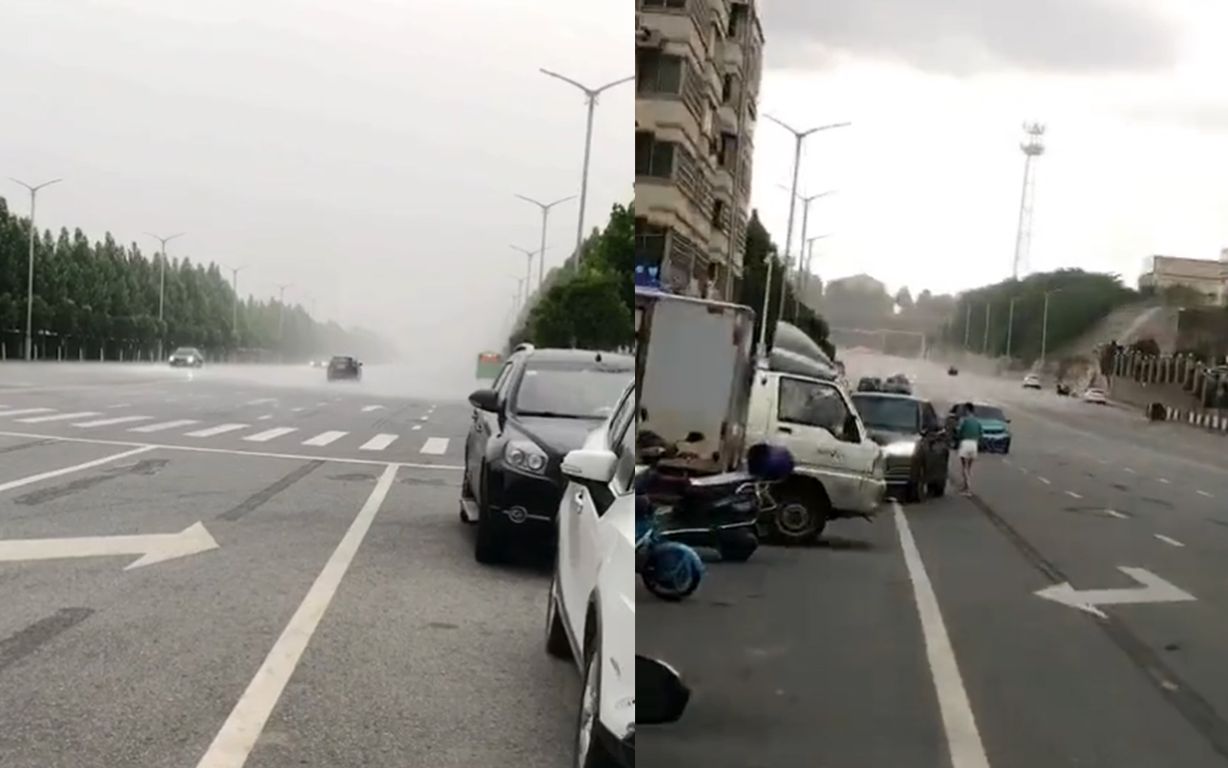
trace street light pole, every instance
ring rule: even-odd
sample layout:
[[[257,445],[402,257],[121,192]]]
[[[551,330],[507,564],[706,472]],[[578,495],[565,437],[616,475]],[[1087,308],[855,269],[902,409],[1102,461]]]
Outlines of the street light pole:
[[[1059,292],[1063,289],[1056,289],[1044,292],[1044,304],[1042,318],[1042,334],[1040,358],[1040,362],[1042,366],[1044,365],[1047,351],[1047,332],[1050,296],[1055,293]]]
[[[784,258],[782,265],[783,272],[782,279],[780,312],[783,313],[783,301],[786,291],[796,203],[798,195],[797,190],[800,161],[803,141],[808,136],[817,132],[850,125],[848,122],[825,125],[800,131],[772,116],[765,114],[766,117],[792,133],[795,138],[795,148],[792,175],[792,181]],[[766,336],[761,336],[761,355],[766,352]],[[765,319],[770,304],[765,292],[764,303],[764,310]]]
[[[282,353],[284,357],[284,313],[285,305],[284,298],[285,290],[294,284],[280,284],[276,286],[279,290],[279,315],[278,338],[279,345],[283,345]]]
[[[1013,329],[1013,322],[1014,310],[1017,297],[1012,297],[1009,302],[1008,321],[1006,348],[1006,353],[1008,360],[1011,358]]]
[[[801,240],[802,246],[799,250],[797,277],[803,279],[803,273],[806,236],[808,228],[808,222],[810,205],[814,200],[834,194],[835,190],[830,190],[823,192],[808,196],[797,195],[797,197],[803,204],[803,209],[801,233]],[[796,319],[798,308],[798,300],[795,296],[794,311],[794,319]],[[784,312],[782,308],[782,317],[784,316]],[[783,185],[779,185],[783,189]]]
[[[966,351],[970,351],[969,345],[970,341],[970,325],[972,306],[971,300],[969,301],[966,307],[965,329],[964,340],[964,348]]]
[[[542,218],[541,225],[541,236],[540,253],[544,254],[546,244],[548,215],[551,208],[557,205],[575,198],[575,195],[570,196],[558,199],[549,203],[544,203],[532,198],[516,193],[516,197],[533,204],[537,206],[541,209]],[[544,282],[544,258],[539,260],[539,279],[538,283],[539,289]]]
[[[149,232],[145,233],[160,242],[160,269],[159,292],[158,321],[161,325],[164,318],[165,276],[166,256],[166,243],[187,233],[177,233],[173,235],[164,237]],[[158,351],[159,361],[163,356],[164,335],[160,326],[159,330]]]
[[[986,308],[986,314],[983,344],[982,354],[987,356],[991,311],[992,303],[987,303]]]
[[[526,272],[524,277],[525,297],[527,302],[528,287],[531,283],[532,267],[533,256],[537,252],[514,245],[511,245],[510,247],[526,256]]]
[[[234,295],[232,306],[232,335],[235,341],[238,342],[237,309],[239,300],[238,287],[238,274],[247,267],[245,265],[237,268],[226,267],[232,271],[232,288]]]
[[[805,255],[800,268],[801,287],[799,291],[800,296],[799,301],[806,296],[811,275],[810,271],[813,254],[813,245],[816,240],[824,239],[830,237],[832,233],[826,233],[824,234],[807,238],[803,241],[800,256]]]
[[[541,73],[567,83],[583,91],[587,101],[587,111],[586,132],[577,224],[577,231],[574,258],[576,267],[578,267],[581,257],[580,251],[583,237],[583,230],[587,191],[588,175],[591,150],[591,143],[594,113],[598,97],[604,91],[620,84],[634,80],[634,76],[625,77],[605,84],[596,88],[590,88],[561,74],[542,68]]]
[[[28,259],[27,310],[25,340],[26,352],[26,361],[33,360],[32,329],[32,320],[35,242],[37,238],[37,231],[35,223],[36,199],[37,192],[43,188],[62,181],[58,178],[35,185],[29,184],[19,179],[8,177],[14,182],[26,188],[30,193],[30,229]]]

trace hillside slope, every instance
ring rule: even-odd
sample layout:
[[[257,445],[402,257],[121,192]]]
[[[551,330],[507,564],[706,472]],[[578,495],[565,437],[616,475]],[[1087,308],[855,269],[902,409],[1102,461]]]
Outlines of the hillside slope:
[[[1172,352],[1176,344],[1178,308],[1164,305],[1154,301],[1145,301],[1118,307],[1073,342],[1054,351],[1057,356],[1071,356],[1091,354],[1099,346],[1113,340],[1125,345],[1144,338],[1153,338],[1165,352]]]

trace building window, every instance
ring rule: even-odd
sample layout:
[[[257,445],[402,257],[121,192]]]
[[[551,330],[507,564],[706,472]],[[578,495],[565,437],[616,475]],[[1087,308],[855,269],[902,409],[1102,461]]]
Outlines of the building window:
[[[664,226],[652,224],[642,217],[637,217],[635,221],[635,233],[634,256],[636,264],[655,266],[660,266],[663,262],[666,250],[666,236],[667,230]]]
[[[727,105],[733,103],[736,99],[738,95],[737,90],[737,78],[732,74],[724,74],[722,82],[722,103]]]
[[[663,53],[653,49],[638,49],[637,54],[637,91],[641,93],[654,93],[677,94],[681,93],[683,65],[682,57]]]
[[[746,4],[736,3],[731,6],[728,36],[732,38],[738,37],[743,23],[745,23],[747,17],[748,7]]]
[[[720,138],[720,142],[718,150],[718,163],[721,168],[731,168],[736,158],[737,148],[737,139],[736,135],[727,132],[723,132]]]
[[[711,224],[720,231],[725,231],[724,223],[725,205],[725,201],[720,199],[716,199],[713,204],[711,220]]]
[[[641,0],[640,5],[641,8],[655,8],[684,9],[686,6],[686,0]]]
[[[673,142],[657,140],[651,132],[637,132],[636,137],[636,175],[663,178],[673,178],[673,167],[676,144]]]

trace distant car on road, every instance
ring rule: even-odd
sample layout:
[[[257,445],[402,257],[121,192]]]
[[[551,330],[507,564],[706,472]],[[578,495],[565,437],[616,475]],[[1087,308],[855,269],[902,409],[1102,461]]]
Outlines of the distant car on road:
[[[905,374],[897,374],[888,378],[883,385],[882,391],[889,393],[904,395],[911,395],[913,391],[912,383]]]
[[[192,347],[179,347],[173,351],[169,358],[168,362],[171,367],[190,367],[199,368],[203,366],[204,360],[204,355],[199,349]]]
[[[902,488],[906,501],[919,501],[928,496],[943,497],[947,484],[950,444],[931,402],[915,397],[890,393],[856,393],[851,396],[871,439],[881,446],[885,457],[885,479],[890,487]]]
[[[1010,420],[998,406],[974,402],[975,416],[982,424],[982,437],[977,448],[982,452],[1008,454],[1010,450],[1012,439]],[[954,444],[957,427],[965,412],[965,404],[959,403],[951,407],[946,420],[946,429],[952,444]]]
[[[636,649],[633,570],[635,554],[635,386],[629,381],[609,419],[588,436],[580,449],[568,452],[561,460],[561,473],[568,486],[557,511],[558,549],[547,605],[546,651],[553,657],[574,660],[583,678],[577,722],[575,766],[633,766],[635,709],[624,704],[636,694],[636,676],[631,665]]]
[[[1042,389],[1042,385],[1040,377],[1036,374],[1030,373],[1023,378],[1022,387],[1026,389],[1033,389],[1038,390]]]
[[[883,390],[883,381],[877,377],[863,377],[858,380],[857,392],[879,392]]]
[[[1103,405],[1107,405],[1107,397],[1105,392],[1099,388],[1087,388],[1083,394],[1083,401],[1089,403]]]
[[[959,375],[959,369],[953,365],[949,367],[947,372],[949,376],[955,376]]]
[[[363,364],[355,358],[350,356],[334,356],[329,362],[326,375],[328,381],[339,380],[361,380]]]
[[[609,416],[636,372],[634,357],[588,350],[530,348],[512,354],[488,388],[476,390],[468,397],[475,410],[465,448],[465,467],[461,493],[461,520],[476,523],[475,558],[480,563],[498,563],[507,557],[519,532],[548,540],[555,534],[555,520],[567,481],[562,472],[563,456],[583,445],[587,436]]]

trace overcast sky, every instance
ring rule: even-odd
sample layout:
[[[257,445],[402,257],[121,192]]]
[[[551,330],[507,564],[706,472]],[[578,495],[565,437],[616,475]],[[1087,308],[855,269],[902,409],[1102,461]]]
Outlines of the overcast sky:
[[[1010,277],[1024,161],[1018,147],[1023,120],[1046,122],[1048,151],[1037,167],[1034,234],[1028,267],[1034,272],[1068,266],[1120,273],[1132,286],[1150,253],[1215,259],[1228,241],[1228,90],[1224,86],[1228,49],[1223,43],[1228,7],[1220,0],[799,0],[760,0],[767,49],[760,109],[800,128],[848,120],[855,125],[808,138],[801,168],[803,192],[837,188],[838,194],[812,203],[809,235],[834,233],[815,245],[814,271],[829,279],[868,270],[893,288],[958,290]],[[754,204],[783,249],[789,194],[777,185],[788,183],[794,139],[771,121],[761,120],[756,133]]]
[[[531,5],[503,0],[348,0],[342,3],[275,0],[6,0],[0,4],[0,177],[66,180],[39,197],[39,228],[80,227],[95,240],[109,230],[120,240],[157,248],[142,232],[189,233],[172,245],[172,254],[242,267],[239,292],[272,296],[278,283],[293,283],[286,300],[316,297],[319,313],[347,324],[366,324],[403,340],[416,361],[443,354],[450,369],[469,371],[477,351],[505,339],[507,311],[525,260],[508,245],[538,246],[540,214],[512,193],[550,200],[579,192],[585,114],[583,93],[537,72],[544,66],[595,86],[634,73],[630,3],[534,0]],[[603,224],[613,203],[631,200],[634,89],[627,84],[606,93],[596,113],[586,229]],[[561,204],[552,214],[546,264],[558,264],[574,246],[577,204]],[[24,191],[4,180],[0,192],[22,216],[28,209]]]

